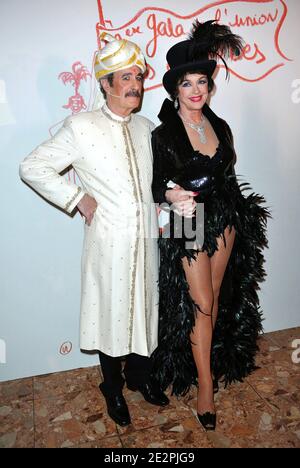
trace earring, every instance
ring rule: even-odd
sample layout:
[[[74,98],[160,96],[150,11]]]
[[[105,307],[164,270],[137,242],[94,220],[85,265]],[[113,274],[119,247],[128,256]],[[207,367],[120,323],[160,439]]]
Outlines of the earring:
[[[177,97],[174,102],[174,106],[176,110],[179,108],[179,102]]]

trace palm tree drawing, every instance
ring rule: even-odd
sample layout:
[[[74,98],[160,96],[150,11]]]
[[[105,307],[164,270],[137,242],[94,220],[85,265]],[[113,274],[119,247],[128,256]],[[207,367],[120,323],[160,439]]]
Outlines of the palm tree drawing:
[[[63,108],[72,110],[72,114],[76,114],[82,110],[86,110],[87,108],[84,99],[80,93],[79,94],[79,89],[81,81],[83,80],[87,81],[87,77],[91,77],[91,73],[88,71],[87,67],[83,66],[79,61],[72,64],[72,72],[64,72],[60,73],[58,78],[62,80],[64,84],[70,83],[74,86],[75,90],[75,94],[69,98],[68,104],[64,105]]]

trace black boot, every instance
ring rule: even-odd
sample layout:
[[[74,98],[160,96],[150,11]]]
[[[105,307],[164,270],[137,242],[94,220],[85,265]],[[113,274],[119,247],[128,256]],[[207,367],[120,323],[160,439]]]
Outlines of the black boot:
[[[128,426],[131,422],[129,411],[125,400],[122,393],[116,394],[109,394],[105,391],[103,387],[103,383],[99,384],[99,388],[103,395],[106,401],[108,415],[112,418],[114,422],[121,426]]]
[[[169,404],[169,400],[167,397],[159,387],[158,385],[153,383],[154,382],[147,382],[149,383],[144,383],[133,385],[131,385],[127,383],[127,388],[130,390],[135,391],[139,391],[143,396],[145,400],[151,404],[159,406],[165,406]]]

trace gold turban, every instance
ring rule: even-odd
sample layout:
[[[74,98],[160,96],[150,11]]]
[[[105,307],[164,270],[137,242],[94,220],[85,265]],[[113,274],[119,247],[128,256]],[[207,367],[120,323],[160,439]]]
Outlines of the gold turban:
[[[95,78],[98,80],[113,72],[136,66],[140,68],[143,74],[146,70],[145,59],[139,47],[132,42],[125,39],[121,40],[116,39],[108,33],[104,32],[100,35],[100,39],[107,41],[107,43],[102,49],[97,52],[94,66]]]

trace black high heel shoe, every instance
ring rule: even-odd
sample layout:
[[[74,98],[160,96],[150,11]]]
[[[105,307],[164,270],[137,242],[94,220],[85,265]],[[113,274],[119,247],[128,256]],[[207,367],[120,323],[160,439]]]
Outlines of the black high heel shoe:
[[[202,414],[197,413],[198,420],[206,431],[214,431],[216,426],[216,413],[206,412]]]

